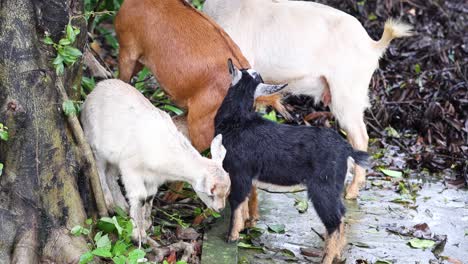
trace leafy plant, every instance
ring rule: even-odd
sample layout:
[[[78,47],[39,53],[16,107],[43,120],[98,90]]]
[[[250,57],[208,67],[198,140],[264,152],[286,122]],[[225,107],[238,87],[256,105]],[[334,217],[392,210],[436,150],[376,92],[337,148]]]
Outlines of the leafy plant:
[[[72,228],[71,233],[76,236],[86,235],[90,243],[88,242],[89,250],[82,255],[81,255],[79,263],[84,264],[92,262],[94,258],[98,257],[113,261],[113,263],[119,264],[123,264],[127,263],[132,264],[141,263],[146,261],[145,257],[146,253],[143,249],[139,249],[134,246],[131,239],[133,229],[133,225],[130,219],[121,208],[120,210],[116,210],[118,214],[117,216],[109,217],[102,217],[96,223],[91,219],[87,219],[84,226],[79,225]],[[95,227],[97,230],[96,234],[92,238],[93,230]]]
[[[52,45],[57,52],[57,54],[52,63],[54,65],[57,75],[63,75],[65,66],[70,66],[74,64],[82,54],[80,50],[72,46],[75,43],[76,39],[80,32],[80,29],[74,26],[73,27],[70,22],[65,29],[65,35],[60,39],[58,43],[55,43],[47,32],[45,37],[43,41],[45,44]]]
[[[192,0],[192,5],[199,10],[202,10],[203,6],[204,0]]]
[[[283,233],[285,233],[285,225],[283,224],[270,224],[272,225],[268,225],[268,229],[270,232],[282,234]]]
[[[205,208],[205,209],[198,207],[196,208],[195,208],[194,212],[196,216],[202,215],[205,218],[211,217],[216,218],[218,218],[222,216],[218,213],[209,208]]]
[[[421,249],[432,248],[435,244],[435,242],[431,240],[421,239],[415,238],[411,240],[407,243],[411,246],[409,247]]]
[[[4,124],[2,123],[0,123],[0,140],[7,141],[9,138],[8,127],[4,126]]]
[[[4,126],[4,124],[2,123],[0,123],[0,141],[7,141],[9,138],[8,127]],[[3,163],[0,162],[0,176],[2,175],[4,166]]]

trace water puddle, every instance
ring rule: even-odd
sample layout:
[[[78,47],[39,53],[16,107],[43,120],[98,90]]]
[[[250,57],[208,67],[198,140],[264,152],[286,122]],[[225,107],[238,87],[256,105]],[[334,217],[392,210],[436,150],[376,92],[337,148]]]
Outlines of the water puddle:
[[[417,179],[402,181],[399,188],[396,180],[384,180],[380,177],[369,178],[367,189],[362,191],[359,201],[347,201],[347,245],[343,253],[344,263],[449,263],[448,258],[468,264],[468,191],[464,189],[449,189],[440,181],[423,182]],[[284,224],[285,233],[277,233],[266,231],[259,237],[253,240],[253,245],[262,247],[267,250],[239,249],[239,263],[319,263],[320,258],[312,255],[322,252],[323,240],[310,229],[315,229],[319,234],[323,234],[325,230],[314,210],[310,203],[307,212],[300,214],[294,206],[295,199],[306,199],[306,192],[291,194],[275,194],[260,192],[260,205],[261,219],[257,226],[267,231],[269,225],[279,225]],[[439,241],[446,236],[445,247],[443,242],[428,249],[412,248],[408,243],[414,236],[404,236],[404,231],[424,222],[430,230],[424,230],[426,237],[434,239],[437,234]],[[308,257],[301,254],[301,248],[309,248],[312,257]]]

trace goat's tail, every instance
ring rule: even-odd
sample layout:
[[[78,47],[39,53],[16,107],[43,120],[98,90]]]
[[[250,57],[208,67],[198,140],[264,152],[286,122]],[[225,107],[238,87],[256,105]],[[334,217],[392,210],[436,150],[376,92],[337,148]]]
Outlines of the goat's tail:
[[[385,52],[391,41],[396,38],[407,37],[413,35],[412,26],[395,19],[391,18],[386,21],[384,28],[384,31],[380,40],[375,42],[374,45],[381,55]]]
[[[351,155],[350,155],[354,162],[356,164],[362,167],[366,168],[370,168],[371,166],[370,161],[370,157],[368,153],[363,151],[355,150],[354,149]]]

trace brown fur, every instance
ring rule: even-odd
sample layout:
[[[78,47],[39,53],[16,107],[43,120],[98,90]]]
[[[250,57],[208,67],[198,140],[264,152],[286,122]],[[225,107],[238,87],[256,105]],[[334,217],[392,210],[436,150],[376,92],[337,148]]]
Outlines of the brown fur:
[[[125,0],[115,20],[115,27],[120,46],[119,63],[120,79],[127,82],[145,65],[152,71],[159,83],[175,102],[188,110],[187,119],[188,134],[192,143],[198,151],[202,151],[208,148],[214,136],[214,117],[229,88],[231,80],[227,67],[227,61],[230,57],[238,68],[250,68],[250,64],[241,52],[239,48],[224,31],[213,21],[205,15],[190,6],[183,0]],[[263,103],[273,106],[276,110],[284,115],[288,114],[281,103],[281,98],[275,95],[271,97],[262,97]],[[172,186],[178,191],[182,186]]]
[[[325,248],[323,257],[322,262],[322,264],[332,264],[335,259],[337,259],[341,258],[341,253],[343,248],[346,244],[345,230],[344,219],[341,220],[340,228],[330,235],[331,234],[327,234],[325,242]]]
[[[131,78],[144,64],[152,71],[160,84],[177,104],[188,109],[187,117],[189,134],[193,144],[200,152],[208,147],[214,135],[214,116],[228,89],[230,82],[230,78],[227,68],[227,60],[231,57],[236,66],[249,69],[250,65],[237,46],[216,23],[181,0],[167,0],[163,1],[147,0],[125,0],[115,20],[115,25],[120,47],[119,62],[120,78],[128,83]]]
[[[239,238],[239,234],[244,228],[245,220],[247,220],[243,217],[245,216],[246,208],[248,208],[248,199],[246,199],[243,203],[242,202],[234,212],[231,223],[232,225],[231,233],[229,234],[228,241],[233,242],[238,240]]]

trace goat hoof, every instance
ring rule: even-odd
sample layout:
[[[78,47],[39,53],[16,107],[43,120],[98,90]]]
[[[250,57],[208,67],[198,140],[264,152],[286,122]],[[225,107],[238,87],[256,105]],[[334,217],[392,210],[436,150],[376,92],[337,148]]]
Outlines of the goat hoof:
[[[251,228],[256,226],[258,219],[249,219],[245,221],[245,227],[247,228]]]
[[[351,185],[347,188],[346,192],[345,199],[350,200],[356,200],[359,195],[359,189],[355,186]]]
[[[237,243],[239,239],[239,235],[236,236],[238,237],[236,237],[229,235],[228,237],[227,235],[226,242],[227,243],[231,244],[233,243]]]

